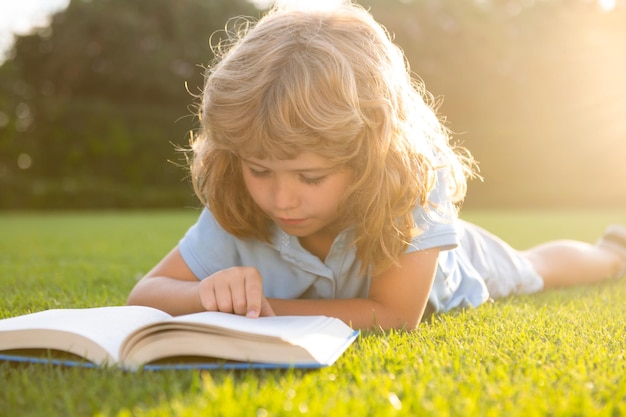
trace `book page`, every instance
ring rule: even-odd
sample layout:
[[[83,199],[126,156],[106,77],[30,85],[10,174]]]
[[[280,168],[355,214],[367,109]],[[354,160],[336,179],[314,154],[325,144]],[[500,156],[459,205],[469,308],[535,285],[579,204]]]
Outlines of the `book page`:
[[[263,317],[253,319],[231,314],[215,312],[204,312],[177,317],[145,327],[134,333],[123,343],[121,361],[131,368],[136,368],[139,364],[169,357],[186,356],[217,358],[258,363],[269,363],[291,365],[326,365],[332,363],[354,340],[358,333],[338,319],[322,316],[293,316]]]
[[[105,307],[78,309],[53,309],[11,318],[0,320],[0,350],[35,348],[51,348],[68,351],[85,357],[91,360],[107,360],[107,358],[99,358],[89,357],[87,346],[83,346],[82,339],[88,339],[103,348],[114,362],[118,362],[118,351],[122,340],[139,327],[170,318],[168,314],[159,310],[147,307],[135,306],[113,306]],[[76,334],[80,337],[71,337]]]
[[[263,339],[282,340],[286,337],[294,337],[310,328],[312,324],[319,323],[320,317],[289,317],[285,316],[257,318],[253,319],[233,314],[218,312],[201,312],[173,317],[167,320],[143,327],[130,334],[122,344],[120,357],[127,357],[137,344],[154,333],[175,330],[185,330],[191,332],[200,332],[206,334],[228,334],[247,339]]]
[[[232,314],[216,312],[202,312],[170,318],[167,322],[168,324],[178,323],[190,324],[214,328],[219,333],[247,336],[249,339],[258,336],[262,338],[270,338],[288,341],[294,341],[312,333],[323,333],[327,327],[331,333],[337,331],[337,327],[327,326],[338,319],[321,316],[283,316],[252,318]],[[342,323],[344,327],[343,331],[351,333],[351,329],[346,325]],[[342,332],[340,338],[346,337]]]

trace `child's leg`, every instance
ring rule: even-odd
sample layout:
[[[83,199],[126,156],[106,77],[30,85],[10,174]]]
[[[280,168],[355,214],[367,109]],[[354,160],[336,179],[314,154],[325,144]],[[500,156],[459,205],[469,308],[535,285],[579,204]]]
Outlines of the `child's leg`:
[[[609,228],[603,237],[596,245],[575,241],[566,240],[550,242],[537,246],[523,252],[530,261],[539,275],[543,278],[545,289],[573,285],[593,283],[608,279],[621,277],[626,271],[626,229],[616,226]]]

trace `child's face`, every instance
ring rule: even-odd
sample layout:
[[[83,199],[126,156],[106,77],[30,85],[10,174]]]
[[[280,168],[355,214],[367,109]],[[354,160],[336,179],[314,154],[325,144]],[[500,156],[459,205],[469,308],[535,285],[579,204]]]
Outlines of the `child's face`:
[[[338,218],[337,208],[341,199],[352,181],[352,170],[334,165],[325,158],[313,153],[306,152],[293,159],[288,160],[245,158],[241,160],[243,176],[247,188],[253,199],[264,212],[285,232],[296,237],[310,237],[315,234],[332,231],[332,226]]]

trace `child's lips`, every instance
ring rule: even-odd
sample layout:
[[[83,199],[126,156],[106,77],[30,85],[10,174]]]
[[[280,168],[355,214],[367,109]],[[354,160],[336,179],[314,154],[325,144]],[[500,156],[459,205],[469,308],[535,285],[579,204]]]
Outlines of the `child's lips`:
[[[277,218],[276,220],[280,223],[285,225],[294,226],[300,225],[304,223],[307,219],[299,218]]]

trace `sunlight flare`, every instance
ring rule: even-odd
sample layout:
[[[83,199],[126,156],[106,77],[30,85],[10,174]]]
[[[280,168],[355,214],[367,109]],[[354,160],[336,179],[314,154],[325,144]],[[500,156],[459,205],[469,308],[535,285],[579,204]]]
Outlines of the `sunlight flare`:
[[[615,9],[616,5],[616,0],[598,0],[598,4],[601,8],[602,10],[607,11],[611,11]]]

